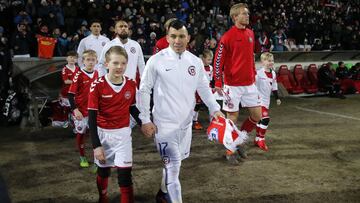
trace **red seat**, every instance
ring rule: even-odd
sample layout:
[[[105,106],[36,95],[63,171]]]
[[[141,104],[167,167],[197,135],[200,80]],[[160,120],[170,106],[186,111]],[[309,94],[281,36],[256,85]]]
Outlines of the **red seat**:
[[[304,92],[301,86],[297,85],[297,84],[293,76],[290,71],[286,65],[281,65],[278,71],[277,80],[278,82],[282,83],[289,93],[293,94],[297,94],[302,93]]]
[[[325,91],[325,90],[318,88],[318,79],[317,75],[318,69],[316,65],[317,64],[311,64],[308,66],[307,73],[309,81],[310,82],[312,86],[317,87],[318,91]]]
[[[305,90],[306,93],[316,93],[318,90],[317,85],[315,85],[311,84],[309,80],[307,75],[304,70],[300,64],[295,65],[295,66],[293,71],[295,80],[297,85],[299,90],[301,89]]]

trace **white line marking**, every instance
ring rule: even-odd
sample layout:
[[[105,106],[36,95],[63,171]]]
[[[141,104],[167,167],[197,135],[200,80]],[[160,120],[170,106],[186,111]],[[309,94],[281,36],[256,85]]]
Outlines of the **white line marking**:
[[[315,110],[301,107],[297,106],[295,106],[295,108],[301,110],[311,112],[317,113],[325,115],[328,115],[338,117],[349,119],[360,121],[360,118],[349,116],[333,113],[331,113],[320,111]]]

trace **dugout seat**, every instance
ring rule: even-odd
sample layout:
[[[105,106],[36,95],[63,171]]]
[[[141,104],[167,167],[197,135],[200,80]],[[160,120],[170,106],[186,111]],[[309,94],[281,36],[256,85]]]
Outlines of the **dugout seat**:
[[[292,94],[296,94],[303,93],[304,92],[301,86],[297,85],[297,84],[293,76],[290,71],[286,65],[281,65],[279,68],[277,76],[277,81],[283,85],[287,90],[287,91]]]
[[[311,64],[308,66],[307,73],[310,83],[316,86],[319,88],[318,89],[318,91],[324,92],[327,91],[323,89],[318,87],[318,82],[318,76],[317,75],[318,69],[316,64]]]
[[[296,65],[295,65],[293,70],[294,78],[298,86],[299,85],[307,93],[315,93],[318,91],[317,84],[315,85],[310,83],[309,79],[307,74],[302,67],[302,65],[298,64]]]

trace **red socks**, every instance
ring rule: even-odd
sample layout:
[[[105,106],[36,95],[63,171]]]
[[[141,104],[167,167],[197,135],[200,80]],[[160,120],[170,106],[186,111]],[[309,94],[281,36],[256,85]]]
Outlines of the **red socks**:
[[[84,147],[84,139],[85,135],[83,134],[77,133],[76,136],[76,142],[80,155],[80,156],[84,157],[85,156]]]
[[[134,203],[133,188],[132,186],[127,186],[129,187],[120,187],[121,199],[121,203]]]
[[[97,176],[97,181],[96,179],[97,185],[97,186],[99,193],[99,202],[102,203],[108,203],[107,191],[108,183],[108,178],[103,178],[98,175]]]
[[[243,130],[247,132],[248,133],[250,133],[256,126],[257,122],[251,119],[251,117],[248,117],[243,123],[241,127],[241,131],[243,131]]]

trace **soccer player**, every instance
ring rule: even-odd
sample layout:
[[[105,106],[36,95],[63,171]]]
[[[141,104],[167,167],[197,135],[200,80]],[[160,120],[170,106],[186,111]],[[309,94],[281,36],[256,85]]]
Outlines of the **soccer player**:
[[[162,50],[163,49],[167,48],[169,45],[169,44],[166,38],[166,35],[165,35],[156,42],[153,52],[153,54],[155,54]],[[164,25],[166,32],[167,35],[169,25],[172,21],[176,20],[176,18],[171,18],[167,20]]]
[[[239,3],[232,6],[230,10],[230,16],[235,24],[222,36],[214,58],[214,71],[215,89],[221,96],[223,90],[228,97],[223,105],[223,110],[227,112],[227,118],[231,119],[236,125],[239,112],[239,104],[248,109],[250,116],[243,122],[240,131],[244,130],[249,133],[254,129],[261,118],[261,106],[259,95],[255,83],[255,76],[256,72],[254,58],[254,40],[255,40],[253,31],[247,28],[249,21],[249,11],[246,3]],[[224,79],[224,86],[222,91],[222,79]]]
[[[134,202],[133,196],[132,177],[131,173],[132,167],[132,143],[130,123],[130,113],[141,125],[141,122],[138,117],[139,112],[135,105],[136,82],[123,75],[125,74],[128,57],[126,50],[119,46],[113,46],[105,53],[105,65],[108,69],[108,73],[104,76],[98,79],[91,85],[88,104],[89,116],[89,124],[91,137],[94,150],[95,162],[98,166],[97,175],[97,185],[99,193],[99,202],[107,202],[107,193],[108,179],[111,167],[116,167],[118,175],[118,182],[121,194],[121,203],[127,203]]]
[[[204,69],[206,73],[206,76],[210,83],[211,80],[212,82],[213,72],[213,68],[211,65],[213,58],[213,54],[211,50],[205,49],[201,55],[200,58],[201,58],[204,65]],[[198,94],[196,92],[196,104],[194,109],[193,122],[193,129],[196,130],[201,130],[204,128],[198,120],[199,111],[202,104],[202,102]],[[211,85],[209,82],[209,86],[211,87]]]
[[[269,114],[270,97],[272,92],[275,97],[277,105],[281,105],[281,100],[279,99],[277,90],[278,90],[275,71],[273,69],[274,63],[274,59],[273,54],[267,52],[261,53],[261,59],[262,67],[257,70],[256,81],[256,85],[260,95],[261,101],[262,115],[261,119],[257,125],[256,130],[256,136],[254,142],[256,146],[265,151],[268,151],[268,147],[265,142],[265,137],[266,131],[268,127],[270,119]]]
[[[63,67],[62,72],[62,79],[63,83],[62,88],[60,94],[60,104],[64,107],[70,107],[70,104],[68,98],[68,91],[73,80],[74,74],[76,72],[80,69],[78,68],[80,67],[76,66],[76,62],[78,58],[78,54],[74,51],[69,51],[68,53],[67,51],[67,56],[66,58],[67,64]]]
[[[183,159],[189,157],[192,133],[192,118],[195,101],[195,92],[197,91],[203,101],[209,109],[212,115],[216,119],[223,115],[220,111],[220,107],[217,103],[211,91],[201,59],[190,53],[186,48],[190,38],[187,30],[184,24],[180,20],[175,20],[169,24],[169,30],[167,34],[167,39],[169,43],[169,47],[150,57],[146,65],[143,76],[141,80],[139,92],[140,97],[138,105],[140,110],[140,119],[143,121],[142,130],[147,137],[151,137],[155,135],[155,143],[164,165],[161,187],[156,197],[157,202],[161,202],[164,198],[168,198],[170,202],[178,203],[182,203],[181,188],[179,177],[181,163]],[[150,119],[150,96],[152,88],[154,96],[153,122]]]
[[[94,71],[94,68],[97,63],[97,56],[95,50],[85,50],[82,56],[83,62],[85,67],[77,71],[74,76],[73,81],[70,87],[68,92],[68,96],[71,107],[73,114],[73,118],[75,127],[76,137],[76,142],[80,155],[80,167],[89,167],[89,164],[85,156],[84,141],[84,137],[86,132],[88,128],[88,112],[87,108],[88,102],[88,96],[90,89],[90,85],[98,76],[97,71]]]
[[[127,22],[121,20],[116,22],[115,27],[116,34],[116,38],[107,43],[104,47],[101,54],[99,62],[101,66],[98,70],[100,76],[105,75],[107,71],[105,65],[105,53],[113,46],[119,46],[123,47],[126,51],[128,55],[128,64],[124,75],[131,79],[135,80],[137,72],[138,71],[141,77],[143,71],[145,66],[145,63],[141,47],[138,42],[133,40],[129,38],[129,26]]]
[[[97,56],[99,62],[99,58],[101,54],[102,50],[106,43],[110,41],[109,38],[106,37],[100,34],[102,29],[100,20],[93,20],[90,25],[90,28],[91,34],[80,41],[77,51],[79,58],[78,63],[80,67],[83,67],[82,59],[82,55],[85,50],[87,50],[91,49],[95,51],[96,51]]]

